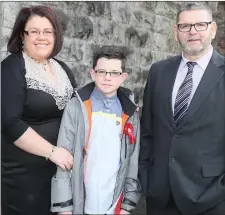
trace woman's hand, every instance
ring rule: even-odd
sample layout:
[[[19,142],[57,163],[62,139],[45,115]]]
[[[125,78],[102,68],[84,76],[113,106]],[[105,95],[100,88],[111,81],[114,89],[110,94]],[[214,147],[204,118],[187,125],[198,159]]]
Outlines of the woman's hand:
[[[73,157],[71,153],[69,151],[62,147],[55,147],[55,148],[51,155],[49,159],[54,163],[60,167],[63,171],[67,170],[71,170],[71,169],[73,166]]]

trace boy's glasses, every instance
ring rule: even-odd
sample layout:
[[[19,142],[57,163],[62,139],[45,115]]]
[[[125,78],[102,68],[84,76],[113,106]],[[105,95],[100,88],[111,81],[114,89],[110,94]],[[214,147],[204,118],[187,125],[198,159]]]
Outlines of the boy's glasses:
[[[108,73],[111,77],[120,77],[122,74],[122,72],[116,71],[106,72],[108,71],[102,70],[94,70],[97,76],[105,77]]]

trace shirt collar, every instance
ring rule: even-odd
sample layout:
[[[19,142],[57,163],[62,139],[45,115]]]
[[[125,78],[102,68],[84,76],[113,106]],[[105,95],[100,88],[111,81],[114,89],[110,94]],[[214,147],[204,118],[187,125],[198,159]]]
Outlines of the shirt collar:
[[[104,102],[111,103],[117,99],[117,93],[111,97],[108,97],[103,94],[97,87],[95,87],[92,93],[92,94],[95,98],[100,100]]]
[[[211,58],[213,53],[213,48],[211,44],[207,53],[197,60],[195,61],[200,68],[203,69],[204,72],[206,68],[207,67],[209,62]],[[180,66],[180,68],[182,68],[187,65],[185,64],[191,60],[188,60],[188,59],[184,57],[183,52],[182,53],[182,60]]]

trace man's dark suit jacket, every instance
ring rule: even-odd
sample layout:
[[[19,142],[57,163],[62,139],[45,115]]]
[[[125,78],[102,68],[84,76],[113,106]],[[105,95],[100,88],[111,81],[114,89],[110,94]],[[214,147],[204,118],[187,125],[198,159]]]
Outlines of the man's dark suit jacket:
[[[187,113],[178,127],[176,128],[173,120],[172,103],[172,92],[176,76],[181,60],[181,56],[177,56],[152,64],[144,93],[143,108],[141,123],[141,131],[142,135],[140,155],[140,162],[139,175],[143,190],[146,196],[159,208],[164,208],[170,197],[171,190],[178,207],[183,214],[188,215],[194,215],[214,206],[220,202],[225,200],[225,74],[225,58],[214,51],[211,59],[208,65],[189,106]]]

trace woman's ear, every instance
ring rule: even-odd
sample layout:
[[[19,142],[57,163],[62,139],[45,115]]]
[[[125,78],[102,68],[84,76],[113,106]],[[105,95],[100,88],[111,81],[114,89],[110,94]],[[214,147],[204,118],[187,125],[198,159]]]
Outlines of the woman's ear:
[[[24,40],[24,36],[22,32],[20,35],[22,42]]]
[[[22,33],[20,34],[22,46],[24,46],[24,35]]]

